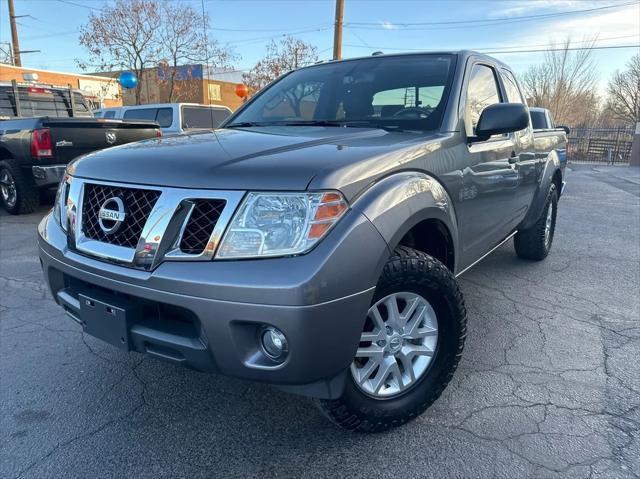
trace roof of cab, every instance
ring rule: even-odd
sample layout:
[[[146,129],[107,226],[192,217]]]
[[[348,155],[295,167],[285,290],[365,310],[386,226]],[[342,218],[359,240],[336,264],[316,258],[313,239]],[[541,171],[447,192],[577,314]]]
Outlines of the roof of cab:
[[[498,66],[511,70],[509,66],[501,61],[489,55],[471,50],[456,50],[442,51],[444,50],[430,51],[427,50],[423,51],[417,51],[390,53],[378,53],[370,55],[343,59],[339,60],[330,60],[322,61],[303,67],[304,68],[311,68],[317,65],[342,62],[347,62],[355,60],[360,60],[372,58],[424,55],[453,55],[457,56],[459,60],[464,61],[471,57],[479,58],[495,64]]]

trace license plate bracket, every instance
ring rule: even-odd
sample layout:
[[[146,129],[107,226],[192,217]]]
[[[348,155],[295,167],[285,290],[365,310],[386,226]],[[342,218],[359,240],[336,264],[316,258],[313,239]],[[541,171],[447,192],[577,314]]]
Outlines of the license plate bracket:
[[[126,306],[121,306],[102,301],[92,297],[80,293],[78,296],[80,304],[80,316],[83,322],[83,328],[85,332],[95,337],[113,345],[125,351],[130,350],[129,341],[128,315]]]

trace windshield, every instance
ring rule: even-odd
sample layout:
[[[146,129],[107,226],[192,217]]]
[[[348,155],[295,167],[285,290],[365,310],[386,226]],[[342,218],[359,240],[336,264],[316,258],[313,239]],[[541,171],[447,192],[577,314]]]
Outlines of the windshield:
[[[434,130],[439,128],[446,104],[450,82],[455,64],[455,55],[420,55],[377,57],[324,64],[295,71],[287,75],[263,91],[226,126],[313,125],[392,127],[413,130]]]

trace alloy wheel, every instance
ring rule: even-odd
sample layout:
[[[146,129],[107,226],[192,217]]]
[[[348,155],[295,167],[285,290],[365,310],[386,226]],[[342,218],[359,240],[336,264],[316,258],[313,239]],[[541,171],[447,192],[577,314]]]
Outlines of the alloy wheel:
[[[16,187],[15,181],[13,177],[9,171],[4,168],[0,173],[0,193],[5,204],[9,207],[15,206],[17,198]]]
[[[350,369],[355,383],[361,390],[372,397],[384,399],[402,394],[414,385],[426,372],[434,357],[438,339],[438,325],[435,311],[426,299],[419,295],[411,292],[397,292],[389,295],[379,300],[370,308],[357,352]]]
[[[545,223],[545,231],[544,235],[545,246],[549,246],[551,235],[553,219],[553,213],[554,209],[553,202],[550,202],[549,205]]]

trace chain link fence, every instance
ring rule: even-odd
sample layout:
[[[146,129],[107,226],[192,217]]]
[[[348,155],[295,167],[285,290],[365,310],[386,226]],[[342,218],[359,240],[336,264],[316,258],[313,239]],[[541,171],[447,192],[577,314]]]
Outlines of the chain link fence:
[[[576,163],[626,164],[629,164],[631,155],[632,143],[634,132],[633,128],[578,128],[572,128],[568,138],[567,155],[568,161]]]

